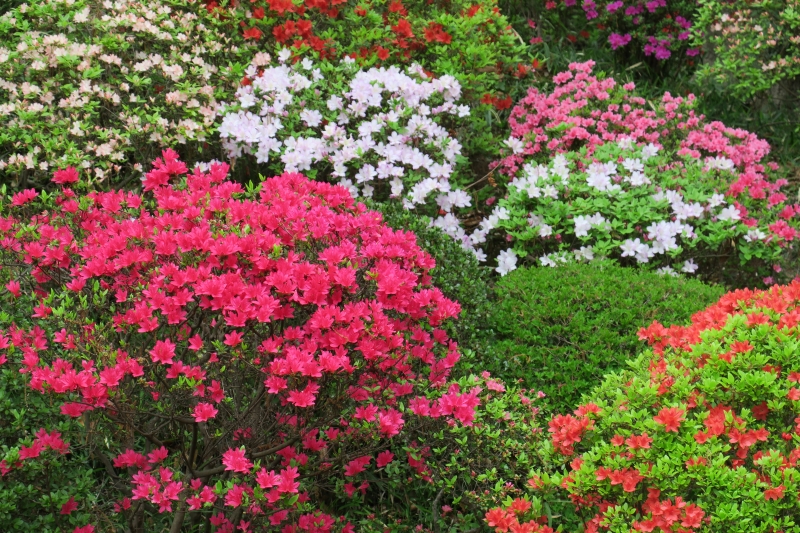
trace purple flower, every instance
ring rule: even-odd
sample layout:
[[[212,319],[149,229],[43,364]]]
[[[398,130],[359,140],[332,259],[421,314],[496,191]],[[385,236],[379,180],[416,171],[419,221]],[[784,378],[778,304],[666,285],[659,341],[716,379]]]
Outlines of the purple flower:
[[[684,29],[688,30],[692,27],[692,23],[681,16],[677,16],[675,20],[676,23]]]
[[[691,48],[687,50],[686,55],[689,56],[695,56],[699,55],[700,51],[698,48]]]
[[[689,38],[690,34],[689,30],[681,33],[677,36],[678,40],[685,40]]]
[[[632,38],[630,34],[621,35],[616,33],[612,33],[609,37],[609,42],[611,45],[612,49],[616,50],[618,48],[626,45],[630,42]]]
[[[642,5],[638,5],[634,6],[630,6],[626,8],[625,13],[626,16],[634,16],[639,14],[643,12],[644,8]]]
[[[648,44],[645,45],[644,50],[645,55],[649,56],[655,54],[655,57],[660,60],[665,60],[671,56],[671,51],[668,49],[671,43],[670,39],[658,39],[651,35],[648,39]]]
[[[666,0],[652,0],[648,2],[647,3],[647,9],[652,13],[656,11],[659,7],[666,7]]]
[[[576,4],[576,0],[564,0],[564,5],[568,7],[574,6]]]
[[[609,13],[612,13],[619,9],[623,7],[624,3],[621,0],[617,0],[607,5],[606,8]]]

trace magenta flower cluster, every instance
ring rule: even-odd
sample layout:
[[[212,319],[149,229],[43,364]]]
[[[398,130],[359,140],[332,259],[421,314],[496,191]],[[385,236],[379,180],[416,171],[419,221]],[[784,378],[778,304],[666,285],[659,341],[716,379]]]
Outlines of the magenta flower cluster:
[[[616,0],[603,2],[602,0],[584,0],[581,4],[585,17],[597,30],[610,32],[607,39],[613,51],[625,47],[633,41],[641,43],[643,53],[647,56],[663,61],[685,48],[679,45],[689,39],[692,22],[682,15],[674,12],[677,7],[668,5],[666,0]],[[695,56],[699,54],[699,48],[684,49],[687,56]],[[563,7],[571,8],[577,5],[575,0],[563,0]],[[544,5],[549,10],[557,8],[556,2],[550,1]]]

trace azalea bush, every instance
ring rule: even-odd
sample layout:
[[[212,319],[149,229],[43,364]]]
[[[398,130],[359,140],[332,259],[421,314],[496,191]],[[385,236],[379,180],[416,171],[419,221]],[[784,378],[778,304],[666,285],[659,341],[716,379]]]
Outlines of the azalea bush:
[[[347,190],[288,172],[248,191],[226,179],[227,164],[212,164],[206,173],[198,167],[192,172],[168,149],[143,180],[144,194],[96,191],[80,197],[70,187],[81,178],[74,167],[55,172],[52,180],[65,187],[56,193],[21,192],[13,196],[0,223],[3,269],[11,277],[4,289],[15,297],[37,297],[25,308],[36,325],[4,332],[3,364],[29,377],[28,387],[53,399],[65,417],[81,418],[92,431],[85,434],[106,458],[121,486],[114,509],[132,530],[216,526],[218,531],[293,525],[301,530],[353,530],[347,519],[329,512],[325,502],[368,490],[373,473],[397,461],[407,461],[422,480],[426,474],[425,458],[410,448],[405,457],[388,450],[392,437],[412,440],[421,427],[471,425],[485,390],[446,381],[460,354],[442,327],[460,308],[430,284],[433,259],[417,246],[413,234],[386,228],[379,215],[354,202]],[[19,466],[12,456],[4,465],[10,472]]]
[[[693,314],[718,300],[724,291],[718,286],[709,286],[697,280],[662,275],[633,268],[624,268],[609,262],[596,262],[591,264],[572,263],[556,269],[534,267],[518,269],[500,280],[495,288],[496,296],[490,324],[497,335],[483,359],[487,369],[508,383],[521,382],[522,386],[543,391],[547,396],[538,403],[552,412],[568,412],[581,403],[581,396],[592,390],[605,374],[622,369],[641,352],[644,345],[635,332],[655,320],[671,324],[688,324]]]
[[[217,103],[232,95],[252,54],[217,29],[217,21],[179,0],[167,0],[157,3],[126,0],[112,2],[50,0],[24,4],[0,17],[0,173],[0,179],[18,189],[46,186],[52,171],[72,165],[85,171],[83,185],[129,187],[139,186],[144,162],[152,160],[164,146],[177,145],[184,157],[205,160],[222,155],[217,143],[208,145],[214,131]]]
[[[252,2],[205,0],[202,4],[226,26],[228,35],[239,34],[245,41],[268,51],[284,48],[292,51],[293,59],[308,58],[335,61],[348,56],[363,68],[398,66],[404,68],[416,63],[435,77],[447,75],[455,77],[463,89],[465,102],[474,109],[469,118],[471,126],[461,140],[470,156],[470,165],[478,178],[486,172],[486,166],[496,155],[495,137],[504,130],[504,117],[531,79],[532,64],[524,45],[498,8],[495,0],[431,2],[427,0],[315,0],[296,4],[287,0],[256,0]]]
[[[351,59],[338,63],[314,63],[308,59],[289,65],[289,51],[283,51],[274,63],[268,54],[259,54],[247,71],[247,84],[237,90],[237,101],[225,106],[219,132],[230,157],[252,155],[271,172],[304,171],[312,178],[337,181],[354,195],[385,201],[395,197],[408,208],[429,205],[432,215],[471,205],[471,196],[458,188],[461,145],[447,130],[465,126],[457,120],[470,114],[468,106],[459,103],[462,88],[451,75],[430,80],[417,64],[404,73],[397,67],[360,70]]]
[[[719,83],[734,95],[743,100],[768,90],[777,85],[788,84],[786,96],[796,104],[799,100],[790,82],[796,82],[800,74],[800,16],[793,1],[761,2],[703,0],[699,4],[698,25],[695,29],[697,38],[713,51],[713,60],[703,65],[698,74],[702,81]],[[778,99],[784,99],[777,95],[773,96]]]
[[[595,147],[606,142],[630,139],[639,146],[654,143],[663,148],[694,157],[726,157],[732,160],[739,179],[730,192],[735,195],[753,188],[756,195],[767,186],[768,170],[777,170],[777,164],[768,160],[770,145],[750,132],[727,127],[718,121],[710,121],[694,112],[695,96],[690,94],[685,97],[665,93],[652,106],[638,94],[634,83],[619,84],[614,78],[593,74],[595,64],[592,60],[582,63],[571,63],[568,69],[553,76],[554,89],[546,93],[532,86],[513,109],[509,121],[511,135],[504,143],[506,147],[504,155],[495,165],[500,174],[512,177],[522,164],[531,160],[541,163],[549,161],[554,155],[587,146],[589,156]]]
[[[529,164],[509,186],[507,198],[500,200],[495,214],[499,219],[497,227],[507,231],[512,238],[510,250],[500,253],[498,271],[502,274],[516,267],[517,258],[525,258],[536,265],[551,267],[568,262],[589,262],[602,257],[613,258],[626,265],[637,265],[656,269],[665,274],[699,274],[706,278],[734,284],[752,282],[772,283],[781,270],[780,263],[786,250],[798,236],[796,218],[799,206],[789,203],[783,194],[769,195],[779,203],[770,204],[770,200],[743,197],[738,201],[725,198],[724,191],[735,175],[729,170],[734,164],[726,158],[708,159],[679,158],[661,152],[651,144],[639,150],[624,142],[603,144],[589,158],[582,152],[556,156],[550,166]]]
[[[784,178],[771,181],[769,171],[778,166],[764,161],[770,145],[745,131],[728,129],[720,123],[706,124],[691,111],[690,101],[665,95],[659,109],[645,112],[644,101],[631,93],[633,86],[618,87],[612,78],[600,80],[591,75],[592,63],[572,65],[571,70],[556,76],[557,90],[546,96],[533,89],[511,114],[512,136],[506,141],[511,153],[497,164],[498,171],[511,177],[507,195],[471,239],[476,243],[485,239],[488,232],[498,227],[508,232],[512,247],[499,255],[497,271],[504,274],[516,267],[517,258],[528,256],[540,265],[551,266],[570,261],[590,261],[599,257],[609,257],[674,273],[680,271],[730,283],[773,282],[782,256],[796,238],[798,207],[780,189],[788,183]]]
[[[554,497],[563,490],[583,515],[585,531],[724,531],[739,532],[793,530],[798,510],[797,461],[798,423],[797,402],[800,398],[796,336],[800,282],[763,291],[741,290],[724,295],[719,302],[693,317],[691,325],[666,327],[656,322],[639,332],[653,347],[636,360],[629,371],[609,375],[573,414],[556,416],[548,423],[553,456],[569,462],[567,475],[541,478],[539,501]],[[524,504],[494,510],[487,518],[498,531],[508,531],[514,522],[526,522],[531,512]]]

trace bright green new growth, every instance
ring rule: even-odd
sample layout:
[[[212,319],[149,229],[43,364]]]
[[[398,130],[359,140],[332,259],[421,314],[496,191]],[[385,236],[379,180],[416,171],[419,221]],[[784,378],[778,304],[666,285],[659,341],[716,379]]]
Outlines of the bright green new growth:
[[[578,405],[582,394],[597,385],[604,374],[621,368],[645,347],[637,336],[637,330],[657,320],[664,324],[687,324],[692,315],[717,300],[724,292],[723,287],[706,285],[696,280],[666,276],[605,263],[595,265],[571,264],[554,268],[519,269],[502,278],[498,285],[491,327],[495,328],[498,336],[484,360],[487,370],[510,383],[520,378],[522,386],[546,392],[545,405],[557,412],[569,412]]]

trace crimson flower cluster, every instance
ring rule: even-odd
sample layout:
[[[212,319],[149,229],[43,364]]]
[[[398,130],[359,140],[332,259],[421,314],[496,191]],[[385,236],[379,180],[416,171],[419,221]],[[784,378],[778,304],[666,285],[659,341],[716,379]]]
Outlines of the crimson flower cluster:
[[[297,531],[353,530],[344,520],[322,512],[316,502],[323,479],[327,489],[351,494],[369,489],[365,471],[384,468],[396,459],[387,448],[392,437],[413,435],[416,426],[431,422],[472,424],[481,389],[461,390],[457,384],[445,385],[460,352],[442,326],[461,309],[431,285],[432,258],[418,247],[413,234],[387,228],[379,215],[354,202],[347,190],[289,173],[263,181],[257,194],[227,180],[226,163],[190,173],[173,151],[167,149],[143,180],[144,195],[127,192],[93,192],[79,198],[68,186],[78,180],[75,169],[57,172],[54,180],[66,188],[43,199],[35,192],[17,194],[0,221],[0,255],[13,280],[5,286],[17,303],[29,306],[34,328],[0,332],[0,364],[14,365],[30,378],[29,387],[60,401],[63,415],[90,417],[98,435],[112,436],[110,463],[130,485],[115,506],[129,520],[169,521],[177,528],[189,511],[199,511],[220,531],[293,525]],[[58,434],[43,432],[26,457],[34,458],[45,446],[61,452]],[[410,467],[425,477],[424,458],[408,456]]]

